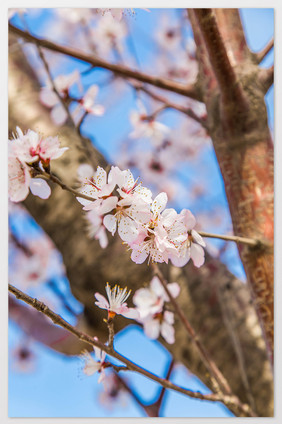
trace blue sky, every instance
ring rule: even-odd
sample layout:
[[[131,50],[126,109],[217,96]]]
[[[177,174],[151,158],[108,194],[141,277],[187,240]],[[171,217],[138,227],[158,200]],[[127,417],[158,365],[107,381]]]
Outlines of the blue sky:
[[[142,410],[129,398],[126,407],[117,407],[112,411],[105,410],[97,401],[101,387],[97,382],[97,376],[87,377],[82,374],[82,364],[80,358],[67,358],[35,343],[34,348],[37,358],[34,371],[26,374],[14,371],[12,360],[9,364],[9,417],[96,417],[111,416],[120,417],[143,416]],[[117,141],[122,139],[131,129],[129,122],[124,118],[133,104],[134,98],[132,91],[128,89],[119,107],[112,108],[107,115],[106,120],[111,122],[111,125],[105,125],[106,121],[95,119],[87,121],[83,129],[86,135],[94,136],[97,147],[101,149],[109,159],[113,160],[118,147]],[[117,350],[156,374],[163,376],[171,358],[159,343],[146,339],[139,328],[131,326],[116,337]],[[220,405],[185,398],[179,394],[171,392],[166,394],[166,401],[161,415],[171,417],[216,417],[231,416],[227,409]],[[249,46],[255,51],[260,50],[273,35],[273,9],[242,9],[241,14]],[[140,10],[132,23],[139,29],[134,32],[134,44],[140,46],[138,56],[142,68],[149,61],[153,53],[146,43],[142,43],[145,27],[147,35],[153,31],[159,11],[156,9],[149,13]],[[136,374],[126,374],[131,385],[143,396],[145,401],[152,401],[159,391],[159,386]],[[172,374],[172,381],[193,390],[207,391],[204,385],[186,371],[184,367],[178,366]],[[210,167],[211,174],[216,175],[211,184],[217,190],[216,194],[222,204],[226,204],[222,182],[215,159],[211,154],[204,158]],[[235,247],[226,259],[231,270],[243,278],[244,274],[240,262],[233,257],[236,253]],[[39,35],[47,16],[43,13],[36,18],[26,19],[31,29]],[[11,350],[22,337],[21,330],[11,323],[9,330],[9,345]],[[272,87],[266,97],[270,127],[273,128],[274,115],[273,111],[274,101]],[[86,65],[70,60],[66,66],[67,70],[73,69],[74,64],[81,69],[85,69]],[[273,63],[273,53],[272,51],[261,65],[268,66]],[[101,71],[95,73],[95,79],[102,80],[108,73]],[[165,114],[163,119],[174,120],[173,116]],[[13,23],[21,25],[16,17]]]

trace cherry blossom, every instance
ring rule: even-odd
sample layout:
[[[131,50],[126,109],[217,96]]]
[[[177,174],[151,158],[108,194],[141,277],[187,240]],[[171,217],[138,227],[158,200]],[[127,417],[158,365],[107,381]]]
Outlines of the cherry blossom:
[[[52,82],[48,81],[46,86],[41,89],[39,97],[41,102],[47,107],[51,108],[51,117],[54,123],[59,126],[64,124],[66,122],[68,115],[63,105],[61,99],[65,102],[69,102],[69,91],[71,86],[76,83],[81,91],[82,90],[80,79],[80,73],[76,70],[71,73],[67,75],[58,75],[55,79],[54,77],[53,83],[61,98],[60,99],[53,89]]]
[[[20,342],[13,350],[12,353],[13,363],[12,365],[15,370],[19,372],[30,372],[34,370],[35,360],[36,360],[36,356],[32,349],[31,349],[29,340]]]
[[[113,410],[114,404],[118,403],[122,405],[122,406],[126,406],[128,398],[128,393],[124,387],[120,382],[117,376],[113,373],[109,373],[103,381],[104,391],[100,393],[99,397],[99,401],[106,407],[110,410]]]
[[[103,115],[105,110],[103,106],[95,103],[96,98],[98,94],[99,88],[97,85],[93,85],[89,87],[89,88],[81,99],[82,100],[78,100],[78,104],[74,110],[73,113],[74,118],[77,122],[77,118],[81,113],[82,112],[86,112],[93,115],[97,116],[101,116]]]
[[[16,157],[21,161],[29,164],[40,161],[45,165],[49,164],[50,160],[59,158],[69,147],[60,148],[60,142],[57,136],[53,137],[44,137],[38,133],[30,129],[24,134],[21,129],[17,126],[16,131],[17,136],[13,141],[12,139],[11,150]]]
[[[108,310],[108,319],[113,318],[117,314],[122,315],[128,318],[133,319],[138,319],[139,315],[136,309],[127,307],[127,303],[125,303],[126,299],[130,296],[131,290],[127,292],[127,288],[123,289],[116,285],[112,289],[108,283],[107,283],[106,287],[106,291],[108,300],[102,295],[98,293],[94,293],[97,300],[94,304],[103,309]]]
[[[90,238],[94,238],[99,241],[101,248],[106,248],[108,244],[108,238],[107,238],[105,226],[103,224],[103,216],[97,215],[96,211],[94,210],[90,210],[92,211],[87,212],[85,217],[88,223],[88,234]]]
[[[127,34],[127,29],[125,24],[121,21],[115,20],[111,14],[106,14],[100,18],[96,27],[91,29],[93,41],[97,47],[98,53],[101,55],[106,55],[110,53],[113,48],[120,52],[124,51],[123,50],[123,42]]]
[[[30,189],[33,194],[43,199],[47,199],[51,195],[51,190],[46,181],[42,179],[38,178],[31,178],[30,172],[30,168],[26,164],[22,163],[19,159],[14,156],[9,156],[8,163],[8,189],[9,199],[14,202],[19,202],[24,200],[28,195]]]
[[[171,254],[175,254],[177,257],[177,248],[186,238],[185,233],[186,231],[184,226],[177,218],[177,214],[175,210],[171,209],[164,210],[167,203],[167,195],[163,192],[156,197],[151,206],[151,219],[149,223],[139,231],[138,237],[131,243],[129,245],[132,250],[131,259],[138,264],[143,263],[148,256],[154,262],[167,262]]]
[[[84,351],[81,358],[85,360],[85,364],[83,370],[84,373],[88,376],[92,375],[97,372],[100,373],[99,380],[98,378],[98,383],[102,382],[105,378],[106,376],[105,371],[105,367],[106,361],[105,363],[106,354],[105,352],[95,346],[93,346],[95,356],[98,360],[94,360],[88,351]],[[95,340],[99,340],[95,337],[94,338]]]
[[[159,312],[163,310],[164,303],[169,301],[168,295],[166,293],[158,277],[156,275],[151,281],[148,288],[144,288],[138,289],[135,293],[133,297],[133,301],[140,315],[140,320],[141,320],[152,314]],[[168,283],[167,287],[173,297],[176,298],[180,292],[180,288],[177,282]]]
[[[77,197],[77,199],[80,203],[84,205],[84,210],[98,209],[96,208],[102,209],[101,214],[108,212],[114,208],[117,202],[118,198],[113,195],[111,199],[107,196],[110,196],[114,189],[116,184],[112,179],[111,181],[110,174],[107,182],[107,173],[102,167],[98,166],[96,173],[91,166],[87,166],[85,167],[80,167],[78,171],[79,173],[79,178],[82,180],[83,184],[79,190],[80,192],[96,199],[100,199],[100,202],[92,202],[92,201]],[[102,206],[104,205],[105,207],[103,212]]]
[[[160,312],[147,316],[143,321],[143,325],[144,331],[147,337],[151,339],[156,339],[159,337],[160,333],[164,339],[165,339],[167,343],[172,344],[175,342],[175,337],[174,335],[175,331],[173,326],[174,322],[174,316],[173,312],[169,311],[163,311],[165,312]]]
[[[170,132],[169,128],[165,125],[155,120],[154,116],[149,116],[144,106],[141,102],[138,102],[138,111],[135,110],[130,112],[130,120],[132,125],[134,129],[129,135],[129,137],[134,139],[143,138],[150,138],[155,145],[160,145],[165,136]]]
[[[202,266],[205,260],[205,256],[203,247],[207,246],[204,241],[200,235],[194,229],[196,224],[196,220],[193,214],[189,210],[183,209],[180,214],[181,221],[184,225],[188,232],[186,240],[182,242],[178,250],[178,254],[176,256],[173,252],[170,258],[172,263],[177,266],[181,267],[187,264],[190,259],[191,258],[195,266],[198,267]]]
[[[158,43],[162,48],[166,50],[170,50],[174,51],[180,47],[181,40],[182,38],[181,33],[181,29],[175,25],[172,24],[170,19],[169,19],[168,15],[163,15],[161,18],[160,22],[160,26],[159,26],[157,31],[155,34],[155,38]]]

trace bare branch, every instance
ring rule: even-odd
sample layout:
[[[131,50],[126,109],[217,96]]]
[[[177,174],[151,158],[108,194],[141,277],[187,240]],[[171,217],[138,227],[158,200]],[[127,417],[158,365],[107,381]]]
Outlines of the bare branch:
[[[253,56],[258,64],[264,59],[274,46],[274,38],[272,37],[271,39],[263,49],[259,52],[254,54]]]
[[[221,235],[209,233],[202,231],[198,231],[199,234],[204,237],[210,238],[223,239],[221,240],[232,241],[238,243],[240,243],[259,248],[264,246],[267,247],[272,247],[260,240],[256,239],[249,238],[236,236],[226,235]]]
[[[189,85],[189,86],[170,80],[158,77],[159,76],[152,76],[126,67],[121,65],[111,63],[92,55],[88,55],[78,50],[51,42],[47,40],[38,38],[25,31],[23,31],[9,23],[9,30],[13,33],[29,42],[35,43],[35,44],[55,52],[61,53],[77,59],[90,64],[96,67],[103,68],[111,71],[117,75],[127,78],[132,78],[135,80],[155,86],[196,100],[201,100],[198,91],[194,85]]]
[[[145,86],[139,85],[141,86],[135,85],[136,89],[142,91],[147,94],[152,98],[158,101],[163,103],[166,108],[169,108],[174,109],[186,115],[194,120],[204,127],[207,131],[208,127],[206,121],[195,114],[195,112],[191,108],[180,105],[177,104],[156,93],[149,89]]]

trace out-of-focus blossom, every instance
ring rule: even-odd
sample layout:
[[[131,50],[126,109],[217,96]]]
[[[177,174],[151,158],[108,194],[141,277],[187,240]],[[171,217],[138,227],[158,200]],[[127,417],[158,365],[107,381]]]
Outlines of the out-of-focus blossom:
[[[166,293],[157,275],[151,281],[148,288],[144,288],[138,289],[135,293],[133,297],[133,301],[140,315],[140,320],[145,319],[148,315],[163,311],[162,310],[165,302],[169,301],[168,295]],[[175,298],[179,295],[180,291],[180,286],[175,282],[167,284],[167,287],[172,296]]]
[[[127,403],[128,397],[128,392],[124,388],[120,382],[117,376],[113,373],[109,373],[103,381],[104,390],[100,393],[99,398],[100,403],[105,407],[111,411],[115,405],[117,405],[125,407]]]
[[[93,347],[94,351],[96,359],[98,360],[94,360],[88,351],[84,351],[82,355],[82,359],[84,359],[85,363],[83,370],[84,373],[88,376],[92,375],[97,372],[100,373],[99,380],[98,378],[98,383],[102,382],[106,377],[105,370],[105,363],[106,353],[100,349],[94,346]],[[93,339],[97,340],[99,339],[95,338]]]
[[[97,48],[99,55],[106,55],[110,53],[114,48],[121,53],[123,50],[123,46],[124,40],[127,34],[127,30],[126,26],[123,22],[113,18],[112,14],[106,14],[99,19],[96,27],[91,29],[92,39]]]
[[[171,21],[168,16],[169,15],[163,15],[161,18],[160,23],[155,34],[155,38],[158,43],[162,48],[166,50],[170,50],[174,51],[179,49],[181,41],[181,28],[176,26],[177,25],[172,25]]]
[[[151,116],[149,116],[143,104],[140,101],[138,104],[139,110],[131,111],[130,116],[130,120],[132,125],[134,129],[129,135],[129,137],[134,139],[143,138],[150,138],[155,145],[160,145],[165,136],[169,133],[170,129],[165,125],[157,121]]]
[[[112,289],[107,282],[106,289],[108,300],[103,296],[99,293],[95,293],[96,300],[95,304],[102,309],[108,310],[108,319],[113,318],[117,314],[122,315],[128,318],[133,319],[138,319],[139,315],[136,309],[127,307],[127,303],[125,302],[129,296],[131,292],[131,290],[127,292],[127,288],[122,289],[116,285]]]
[[[36,357],[28,342],[23,343],[22,341],[20,344],[19,344],[13,349],[12,354],[12,358],[13,362],[12,365],[15,370],[19,372],[29,372],[33,371]]]
[[[98,215],[97,214],[95,210],[92,210],[86,213],[86,217],[88,224],[88,233],[89,237],[94,238],[99,241],[101,248],[106,248],[108,244],[108,240],[105,227],[103,224],[103,217]]]
[[[11,256],[9,260],[9,278],[18,286],[23,288],[23,289],[44,283],[56,276],[65,274],[65,270],[60,259],[60,257],[53,244],[48,237],[43,235],[35,239],[30,237],[21,242],[12,238],[9,243],[10,254]]]
[[[203,247],[207,246],[204,241],[200,235],[194,229],[196,224],[196,220],[193,214],[189,210],[183,209],[180,214],[181,220],[188,232],[187,235],[187,239],[183,242],[182,242],[177,255],[172,253],[170,258],[172,263],[176,266],[182,266],[186,265],[191,258],[195,266],[198,267],[202,266],[205,260],[205,255]]]
[[[98,94],[99,89],[97,85],[92,85],[87,91],[83,97],[78,101],[78,105],[76,107],[73,112],[73,116],[76,121],[78,120],[77,118],[81,113],[82,112],[86,112],[93,115],[97,116],[101,116],[103,115],[105,110],[103,106],[99,104],[96,104],[96,98]]]
[[[165,312],[160,312],[147,317],[143,322],[144,331],[147,337],[151,339],[157,339],[161,335],[165,339],[167,343],[172,344],[175,342],[175,331],[173,326],[174,322],[174,316],[173,312],[169,311],[163,311]]]
[[[71,86],[76,83],[81,91],[82,90],[80,79],[80,73],[76,70],[71,73],[67,75],[58,75],[53,81],[54,85],[60,96],[62,100],[59,99],[57,94],[56,94],[50,81],[48,81],[46,86],[41,89],[39,97],[41,102],[47,107],[51,109],[51,117],[54,123],[59,126],[64,124],[66,122],[68,115],[62,103],[63,100],[67,106],[70,101],[69,92]]]

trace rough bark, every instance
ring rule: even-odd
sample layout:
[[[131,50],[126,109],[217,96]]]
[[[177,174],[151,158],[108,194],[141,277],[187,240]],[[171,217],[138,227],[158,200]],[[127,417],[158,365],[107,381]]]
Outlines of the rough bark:
[[[233,9],[194,9],[189,12],[197,46],[200,68],[198,84],[202,89],[208,115],[208,126],[224,182],[235,234],[261,240],[269,245],[269,248],[255,249],[245,245],[239,245],[239,252],[267,342],[270,358],[273,363],[273,327],[274,323],[273,290],[273,145],[267,122],[267,113],[264,100],[265,86],[261,80],[264,73],[255,63],[253,55],[247,47],[238,11]]]
[[[228,271],[225,265],[207,255],[206,265],[198,270],[191,263],[183,269],[171,267],[163,267],[163,273],[173,281],[178,281],[182,288],[179,301],[207,349],[239,398],[245,402],[253,402],[255,411],[262,416],[271,416],[273,412],[273,380],[264,342],[247,286]],[[85,224],[81,207],[71,194],[56,186],[52,186],[52,195],[46,202],[31,195],[25,200],[25,205],[37,222],[52,239],[62,255],[73,295],[85,306],[83,319],[89,332],[105,339],[107,334],[107,328],[102,319],[105,314],[93,305],[95,291],[103,292],[106,281],[126,285],[134,290],[152,279],[148,265],[136,265],[130,259],[128,253],[118,238],[110,239],[109,247],[105,250],[100,249],[98,242],[87,238]],[[38,101],[38,84],[31,70],[14,40],[11,36],[12,45],[9,66],[9,127],[12,132],[17,124],[24,130],[30,128],[37,129],[49,135],[59,134],[63,145],[68,145],[71,149],[60,159],[56,160],[52,166],[53,171],[70,185],[74,186],[77,166],[88,159],[83,150],[77,133],[67,125],[58,129],[52,124],[48,112]],[[165,345],[174,356],[211,388],[211,382],[193,346],[180,323],[176,321],[176,343],[171,346]],[[121,317],[117,322],[117,330],[130,323]],[[97,151],[97,163],[105,164],[105,161]],[[244,358],[243,365],[240,361],[240,355]],[[225,325],[227,319],[232,325]],[[76,352],[80,353],[81,345]]]

